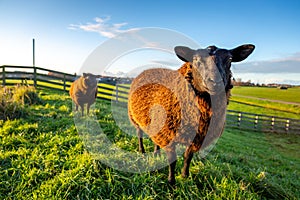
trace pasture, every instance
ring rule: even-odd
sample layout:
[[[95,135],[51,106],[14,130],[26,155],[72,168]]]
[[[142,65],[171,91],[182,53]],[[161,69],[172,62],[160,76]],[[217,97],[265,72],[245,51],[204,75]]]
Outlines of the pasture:
[[[233,88],[232,93],[236,95],[240,95],[253,97],[262,98],[281,101],[290,102],[300,103],[300,87],[293,87],[286,90],[278,89],[280,88],[260,87],[239,87],[237,86]]]
[[[129,173],[116,170],[105,165],[98,160],[93,159],[85,147],[74,125],[71,101],[67,93],[43,89],[38,91],[43,103],[35,105],[29,105],[25,107],[26,115],[19,119],[14,120],[0,121],[0,166],[0,199],[300,199],[300,159],[299,155],[300,135],[285,135],[246,131],[227,128],[212,151],[203,159],[195,157],[191,165],[191,176],[185,180],[180,177],[180,169],[183,164],[183,158],[179,156],[176,176],[177,182],[175,188],[170,188],[167,183],[167,167],[156,171],[144,173]],[[130,151],[137,151],[137,138],[123,134],[115,122],[111,110],[111,105],[110,101],[97,100],[93,113],[109,138],[121,148]],[[231,107],[247,111],[251,107],[266,112],[281,112],[291,117],[298,114],[288,111],[279,111],[273,108],[263,108],[262,102],[238,104],[238,98]],[[151,142],[146,140],[146,152],[153,148]],[[295,112],[299,112],[300,108],[296,107]]]
[[[277,88],[253,87],[234,87],[232,90],[232,94],[230,103],[227,109],[245,112],[249,112],[259,114],[263,114],[272,116],[293,118],[300,119],[300,104],[287,104],[283,102],[291,103],[295,103],[300,102],[300,87],[289,88],[288,90],[281,90]],[[275,101],[279,100],[279,102]]]

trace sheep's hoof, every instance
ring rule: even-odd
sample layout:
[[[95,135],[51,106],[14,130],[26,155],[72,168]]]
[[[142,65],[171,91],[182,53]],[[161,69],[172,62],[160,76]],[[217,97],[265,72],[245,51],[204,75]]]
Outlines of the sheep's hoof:
[[[153,155],[156,157],[161,155],[160,150],[157,150],[153,152]]]
[[[184,179],[185,178],[189,177],[189,171],[185,169],[183,169],[181,175]]]
[[[145,152],[144,148],[139,148],[139,152],[143,154],[145,154]]]
[[[189,177],[189,173],[186,173],[182,172],[181,176],[184,178],[188,178]]]
[[[169,185],[173,187],[174,187],[176,182],[175,179],[176,178],[170,178],[169,176],[168,181]]]

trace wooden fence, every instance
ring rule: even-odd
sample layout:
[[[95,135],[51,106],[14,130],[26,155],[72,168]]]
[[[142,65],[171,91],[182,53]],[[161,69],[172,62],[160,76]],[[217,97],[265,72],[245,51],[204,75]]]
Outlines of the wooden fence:
[[[22,84],[31,85],[35,87],[53,89],[68,92],[70,88],[71,83],[79,77],[77,75],[64,73],[39,67],[27,66],[14,66],[4,65],[0,67],[0,84],[3,86],[9,85]],[[124,79],[112,77],[101,77],[98,86],[98,98],[100,99],[121,101],[122,102],[126,102],[129,89],[130,88],[129,79]]]
[[[68,92],[72,82],[78,78],[78,76],[47,69],[38,67],[26,66],[0,66],[0,82],[3,86],[8,85],[14,85],[15,83],[32,85],[36,87],[60,90]],[[300,120],[287,118],[256,114],[244,112],[240,112],[229,110],[227,112],[226,126],[236,128],[247,130],[252,130],[265,132],[284,133],[291,133],[300,134]],[[126,79],[111,77],[102,77],[98,84],[98,99],[112,100],[126,103],[130,86],[130,80]]]
[[[227,110],[226,126],[228,127],[232,127],[241,129],[246,130],[253,130],[261,132],[287,133],[289,133],[300,134],[300,120],[296,119],[287,118],[271,116],[267,115],[257,114],[245,112],[240,112],[232,110]]]
[[[76,76],[71,74],[63,73],[56,71],[42,68],[38,67],[26,66],[13,66],[3,65],[5,66],[0,66],[0,80],[2,81],[2,85],[4,86],[9,85],[13,85],[17,83],[20,84],[25,84],[42,87],[53,89],[57,89],[67,91],[67,87],[70,87],[70,83],[74,81],[76,78]]]

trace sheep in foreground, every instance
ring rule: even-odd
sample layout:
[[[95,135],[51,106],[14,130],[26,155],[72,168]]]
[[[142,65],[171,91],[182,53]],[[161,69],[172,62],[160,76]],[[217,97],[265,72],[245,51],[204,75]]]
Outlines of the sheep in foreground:
[[[94,103],[97,96],[97,86],[98,80],[97,82],[98,75],[94,75],[90,73],[83,73],[83,76],[73,82],[71,85],[69,93],[76,106],[76,110],[77,112],[80,105],[82,113],[82,117],[84,114],[84,105],[87,104],[87,114],[89,114],[89,110],[91,105]]]
[[[215,46],[210,46],[204,49],[193,50],[187,47],[179,46],[175,47],[175,53],[181,60],[185,62],[180,69],[176,70],[162,69],[150,69],[143,72],[133,80],[129,94],[128,105],[128,114],[132,123],[136,128],[139,141],[139,151],[145,152],[142,139],[144,131],[148,135],[155,144],[155,153],[159,152],[159,148],[164,148],[169,162],[169,173],[168,180],[170,184],[175,184],[176,148],[176,144],[186,145],[186,149],[184,155],[184,165],[182,171],[182,176],[186,178],[189,174],[189,167],[194,153],[213,142],[215,138],[221,135],[224,127],[225,115],[231,88],[233,87],[231,83],[231,62],[239,62],[247,58],[253,51],[255,46],[250,44],[246,44],[230,50],[222,49]]]

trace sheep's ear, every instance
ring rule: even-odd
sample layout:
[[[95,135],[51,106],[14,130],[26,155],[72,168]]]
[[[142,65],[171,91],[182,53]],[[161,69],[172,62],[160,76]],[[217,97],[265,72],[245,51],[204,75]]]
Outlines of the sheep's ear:
[[[232,58],[232,62],[239,62],[244,60],[245,59],[254,51],[255,47],[254,45],[250,44],[244,44],[246,45],[242,45],[231,50],[230,49],[230,53],[231,53],[233,57]]]
[[[195,50],[193,50],[187,47],[181,46],[176,46],[174,49],[176,54],[178,57],[180,59],[185,62],[192,62],[194,53],[195,53]]]

